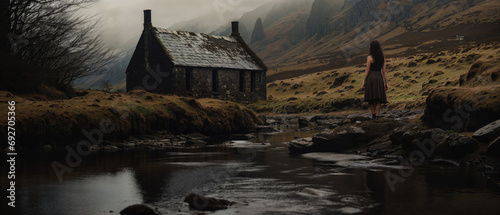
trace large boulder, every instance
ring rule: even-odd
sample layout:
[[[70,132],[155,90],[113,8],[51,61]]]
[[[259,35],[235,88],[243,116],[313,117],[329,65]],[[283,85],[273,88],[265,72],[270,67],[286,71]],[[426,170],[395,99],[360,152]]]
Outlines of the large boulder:
[[[497,120],[483,127],[478,130],[473,134],[473,138],[474,138],[481,142],[488,143],[494,140],[498,137],[500,136],[500,120]]]
[[[407,142],[411,142],[412,141],[418,137],[416,131],[421,131],[425,129],[426,128],[421,125],[416,123],[409,123],[401,127],[399,127],[393,130],[392,134],[390,135],[390,139],[393,145],[401,145]]]
[[[227,209],[227,207],[232,205],[235,203],[230,201],[221,199],[217,199],[209,197],[205,197],[197,194],[189,194],[184,200],[184,202],[188,203],[190,207],[191,208],[196,210],[205,211],[212,211],[224,209]]]
[[[452,134],[449,136],[441,143],[436,148],[438,153],[446,157],[453,158],[460,158],[466,155],[471,153],[477,149],[479,145],[477,141],[474,139],[470,137],[465,136],[458,134]]]
[[[314,147],[321,151],[336,152],[341,152],[345,150],[353,148],[359,145],[364,142],[369,142],[369,138],[365,130],[357,125],[350,125],[348,126],[343,126],[339,129],[330,130],[320,133],[313,135],[313,141]]]
[[[500,119],[500,85],[494,86],[487,86],[471,88],[461,87],[444,87],[433,90],[426,100],[426,106],[424,116],[421,118],[431,126],[438,127],[446,130],[469,131],[475,131],[492,122]]]
[[[142,204],[135,204],[137,205],[133,205],[129,206],[121,211],[120,210],[120,215],[156,215],[156,212],[155,214],[154,210],[147,206]]]
[[[313,145],[312,138],[301,138],[293,140],[289,143],[289,150],[290,154],[301,154],[308,153],[314,151]]]
[[[408,122],[388,119],[379,119],[355,124],[349,124],[338,127],[332,130],[328,130],[314,135],[313,140],[312,151],[329,152],[341,152],[358,147],[370,142],[376,138],[389,134],[394,129],[402,126]]]
[[[402,145],[402,148],[407,151],[416,150],[424,150],[430,156],[434,151],[436,146],[442,142],[448,137],[448,133],[440,128],[426,129],[422,126],[414,123],[407,124],[403,127],[395,129],[393,133],[390,136],[392,144],[398,145]]]
[[[310,120],[314,117],[312,116],[302,116],[298,118],[299,129],[300,128],[302,128],[312,126],[314,123]]]

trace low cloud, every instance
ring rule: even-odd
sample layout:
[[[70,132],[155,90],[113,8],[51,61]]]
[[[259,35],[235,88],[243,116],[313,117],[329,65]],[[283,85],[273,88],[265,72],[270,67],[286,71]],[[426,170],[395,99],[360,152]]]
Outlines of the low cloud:
[[[201,16],[211,17],[210,22],[216,25],[225,22],[230,19],[237,19],[246,12],[254,9],[266,2],[271,0],[254,0],[250,1],[238,0],[139,0],[101,0],[89,8],[90,13],[96,14],[100,19],[103,35],[105,40],[115,47],[135,45],[143,27],[143,9],[151,9],[152,13],[153,25],[160,27],[169,27],[177,23],[193,20]]]

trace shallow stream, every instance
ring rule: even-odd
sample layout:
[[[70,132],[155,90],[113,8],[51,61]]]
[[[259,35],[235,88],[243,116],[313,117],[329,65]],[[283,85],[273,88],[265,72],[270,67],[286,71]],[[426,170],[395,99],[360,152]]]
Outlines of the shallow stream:
[[[500,210],[500,191],[479,172],[473,169],[449,167],[432,167],[420,168],[390,189],[384,175],[388,171],[397,174],[397,170],[375,169],[371,168],[354,169],[335,166],[331,163],[302,157],[289,157],[287,146],[283,143],[297,137],[310,137],[315,132],[285,132],[271,134],[261,134],[252,141],[270,143],[267,147],[261,144],[250,148],[237,148],[216,146],[190,149],[174,148],[164,152],[144,151],[94,154],[83,158],[81,164],[72,169],[72,173],[64,173],[61,183],[52,168],[53,161],[64,162],[64,157],[56,159],[45,156],[36,157],[30,156],[18,161],[17,168],[17,201],[19,212],[23,214],[51,215],[58,214],[118,214],[121,209],[133,204],[144,203],[164,214],[200,214],[191,210],[183,200],[190,192],[238,202],[228,209],[206,214],[399,214],[498,214]],[[4,176],[0,180],[1,185],[7,184]],[[6,166],[2,166],[2,173],[6,172]],[[1,210],[5,210],[5,203]]]

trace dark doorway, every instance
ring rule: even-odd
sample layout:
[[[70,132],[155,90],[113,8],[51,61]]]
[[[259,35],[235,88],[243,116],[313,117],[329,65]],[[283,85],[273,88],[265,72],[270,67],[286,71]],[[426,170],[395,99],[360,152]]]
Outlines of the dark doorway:
[[[186,68],[186,77],[185,75],[186,79],[186,90],[188,91],[192,91],[192,83],[193,73],[193,69],[191,68]]]
[[[213,69],[212,72],[212,91],[214,92],[218,92],[219,78],[218,71],[217,69]]]

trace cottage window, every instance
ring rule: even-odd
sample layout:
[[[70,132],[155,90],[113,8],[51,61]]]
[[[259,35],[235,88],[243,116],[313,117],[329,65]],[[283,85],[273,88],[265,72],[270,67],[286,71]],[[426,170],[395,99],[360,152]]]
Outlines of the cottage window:
[[[191,68],[186,68],[186,72],[185,76],[186,80],[185,79],[186,83],[186,90],[188,91],[192,91],[192,85],[193,73],[193,69]]]
[[[218,92],[219,78],[218,71],[217,69],[213,69],[212,72],[212,91],[214,92]]]
[[[240,71],[239,74],[239,88],[241,89],[238,89],[242,92],[245,92],[245,71]]]

